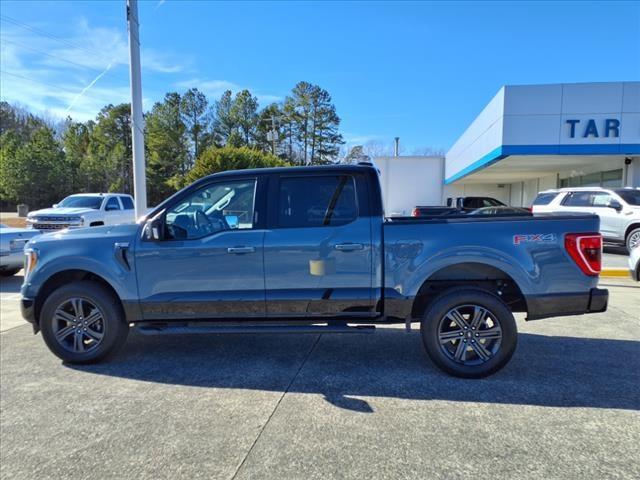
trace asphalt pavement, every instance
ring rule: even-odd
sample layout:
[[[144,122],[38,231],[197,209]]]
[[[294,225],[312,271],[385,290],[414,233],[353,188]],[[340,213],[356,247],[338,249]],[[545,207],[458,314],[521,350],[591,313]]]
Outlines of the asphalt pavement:
[[[5,479],[213,479],[390,478],[495,479],[640,478],[640,285],[624,279],[601,281],[612,294],[607,313],[524,322],[518,315],[519,344],[512,362],[498,374],[484,380],[463,380],[446,376],[434,367],[423,352],[418,332],[407,333],[401,328],[379,328],[376,334],[272,335],[228,335],[148,337],[132,333],[122,351],[108,363],[80,367],[61,364],[17,314],[16,279],[1,282],[0,387],[0,478]]]

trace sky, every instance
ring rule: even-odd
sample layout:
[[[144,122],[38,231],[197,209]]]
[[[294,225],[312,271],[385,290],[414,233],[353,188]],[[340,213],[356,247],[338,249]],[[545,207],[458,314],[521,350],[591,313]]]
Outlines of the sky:
[[[146,111],[167,92],[197,87],[213,101],[225,90],[249,89],[263,105],[282,100],[299,80],[318,84],[331,94],[342,121],[340,129],[348,146],[374,142],[387,146],[399,135],[403,154],[421,153],[430,148],[446,151],[503,85],[640,80],[640,2],[312,2],[225,2],[150,0],[139,3],[143,102]],[[130,100],[125,1],[16,2],[0,1],[0,97],[46,116],[84,120],[94,118],[103,105]]]

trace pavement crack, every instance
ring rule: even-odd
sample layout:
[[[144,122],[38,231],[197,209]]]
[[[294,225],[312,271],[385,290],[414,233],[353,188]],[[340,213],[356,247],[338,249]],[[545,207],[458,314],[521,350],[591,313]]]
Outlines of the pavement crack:
[[[280,397],[264,425],[263,425],[251,446],[238,466],[230,480],[234,480],[246,462],[252,451],[257,444],[262,434],[278,409],[283,399],[290,389],[320,340],[323,334],[319,334],[303,359],[299,367]]]

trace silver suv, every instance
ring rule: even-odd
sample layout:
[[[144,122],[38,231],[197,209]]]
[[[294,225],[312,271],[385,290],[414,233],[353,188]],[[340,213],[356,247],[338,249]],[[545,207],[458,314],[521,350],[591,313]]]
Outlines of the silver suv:
[[[630,252],[632,248],[640,245],[640,188],[619,188],[609,189],[598,187],[576,187],[547,190],[539,193],[533,203],[532,213],[550,213],[583,212],[594,213],[600,217],[600,231],[606,242],[624,244]]]

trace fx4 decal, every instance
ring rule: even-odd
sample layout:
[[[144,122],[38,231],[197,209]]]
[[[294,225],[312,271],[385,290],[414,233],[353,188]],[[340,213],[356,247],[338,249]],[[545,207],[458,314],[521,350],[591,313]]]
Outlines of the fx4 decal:
[[[556,241],[556,235],[552,233],[542,233],[538,234],[517,234],[513,236],[513,245],[519,245],[525,243],[552,243]]]

